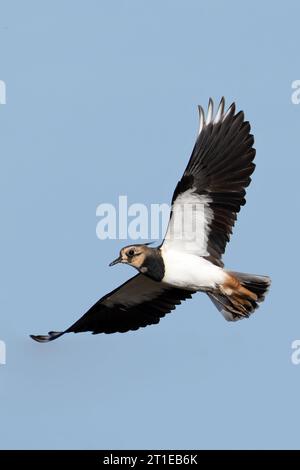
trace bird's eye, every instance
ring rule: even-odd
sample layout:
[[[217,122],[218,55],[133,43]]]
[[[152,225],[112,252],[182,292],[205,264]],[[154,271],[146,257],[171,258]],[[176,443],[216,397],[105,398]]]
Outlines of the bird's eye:
[[[133,249],[130,249],[127,254],[131,257],[134,256],[135,253]]]

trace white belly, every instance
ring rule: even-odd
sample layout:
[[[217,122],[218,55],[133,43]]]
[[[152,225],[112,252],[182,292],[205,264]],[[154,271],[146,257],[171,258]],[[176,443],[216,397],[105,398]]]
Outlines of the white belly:
[[[167,250],[162,252],[165,266],[165,275],[162,281],[174,286],[194,290],[200,290],[208,288],[213,288],[224,282],[226,276],[223,269],[213,264],[204,258],[191,254],[182,253],[182,252],[174,250]]]

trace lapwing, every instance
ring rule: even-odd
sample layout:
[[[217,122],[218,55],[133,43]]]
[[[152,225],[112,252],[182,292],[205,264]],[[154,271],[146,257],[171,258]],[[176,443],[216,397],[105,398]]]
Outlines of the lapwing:
[[[270,278],[266,276],[247,274],[224,269],[222,258],[240,209],[245,203],[246,189],[250,183],[255,166],[253,162],[255,156],[254,141],[249,122],[245,121],[243,111],[236,113],[235,102],[225,112],[225,102],[223,97],[214,115],[213,99],[209,100],[207,115],[199,105],[200,124],[199,131],[191,156],[183,175],[176,187],[173,196],[169,223],[164,241],[157,247],[152,247],[147,244],[134,244],[122,248],[118,257],[109,266],[121,263],[128,264],[136,269],[139,273],[99,300],[78,320],[66,330],[58,332],[52,331],[45,335],[30,335],[35,340],[42,343],[51,341],[67,333],[90,332],[94,334],[105,333],[122,333],[159,323],[160,319],[173,310],[183,301],[190,298],[197,292],[205,292],[226,320],[233,321],[248,318],[263,300],[270,285]]]

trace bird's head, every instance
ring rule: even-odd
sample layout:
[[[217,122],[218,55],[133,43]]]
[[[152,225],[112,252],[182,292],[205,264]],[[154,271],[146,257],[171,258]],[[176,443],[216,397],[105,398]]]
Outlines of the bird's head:
[[[112,266],[116,264],[121,263],[127,264],[132,266],[139,270],[142,270],[144,264],[147,256],[152,249],[146,245],[140,244],[135,245],[130,245],[123,248],[121,250],[118,258],[111,262],[109,266]]]
[[[159,248],[150,248],[148,245],[150,244],[138,244],[136,245],[130,245],[125,247],[121,249],[119,257],[109,264],[112,266],[119,263],[127,264],[134,267],[140,272],[148,276],[157,281],[161,281],[164,275],[164,265],[160,250]]]

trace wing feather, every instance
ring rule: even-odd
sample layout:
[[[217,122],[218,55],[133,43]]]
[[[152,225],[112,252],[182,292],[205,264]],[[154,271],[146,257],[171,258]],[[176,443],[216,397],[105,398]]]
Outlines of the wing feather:
[[[146,326],[158,323],[162,317],[173,310],[183,301],[192,296],[193,292],[186,290],[175,288],[163,283],[155,281],[142,274],[138,274],[99,300],[78,320],[73,325],[63,332],[49,332],[48,335],[30,335],[33,339],[39,342],[48,342],[53,340],[66,333],[74,332],[74,333],[90,331],[94,334],[105,333],[111,333],[133,331]]]
[[[255,156],[254,141],[249,122],[245,120],[243,111],[236,113],[234,102],[225,112],[225,101],[223,97],[213,118],[213,102],[210,98],[206,118],[202,107],[198,106],[200,119],[199,134],[186,169],[173,194],[171,216],[165,239],[162,245],[163,250],[174,249],[192,252],[197,255],[207,257],[218,266],[224,266],[221,259],[237,218],[237,214],[245,203],[246,188],[251,183],[251,176],[255,168],[253,161]],[[192,210],[192,205],[196,206],[196,210]],[[198,232],[192,230],[196,226]]]

